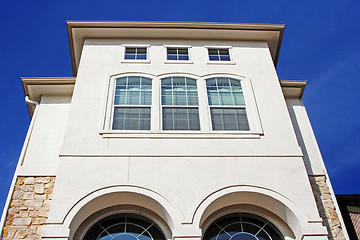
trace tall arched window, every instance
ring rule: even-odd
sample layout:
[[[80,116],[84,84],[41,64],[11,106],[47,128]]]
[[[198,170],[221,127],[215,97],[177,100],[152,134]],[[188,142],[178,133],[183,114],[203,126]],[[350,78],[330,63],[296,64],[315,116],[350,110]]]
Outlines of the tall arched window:
[[[206,80],[207,92],[210,109],[212,126],[213,130],[249,130],[249,126],[246,112],[245,99],[244,101],[243,91],[240,80],[224,77],[217,77],[215,78],[211,78]]]
[[[133,214],[114,214],[99,221],[94,224],[87,232],[82,240],[165,240],[164,235],[158,226],[154,222],[147,218],[139,215]]]
[[[282,240],[284,239],[282,235],[275,225],[269,221],[263,218],[253,214],[243,213],[232,213],[224,216],[218,219],[211,224],[206,231],[204,235],[203,240]]]
[[[191,78],[185,77],[169,77],[161,79],[161,97],[163,122],[162,126],[163,130],[200,130],[198,94],[196,80]]]
[[[116,79],[115,87],[113,117],[112,130],[150,130],[151,115],[152,93],[152,80],[149,78],[137,76],[130,76],[128,77],[122,77]]]

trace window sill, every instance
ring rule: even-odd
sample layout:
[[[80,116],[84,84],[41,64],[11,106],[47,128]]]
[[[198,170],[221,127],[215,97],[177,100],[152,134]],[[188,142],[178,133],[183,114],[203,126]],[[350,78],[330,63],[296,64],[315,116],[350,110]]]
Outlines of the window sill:
[[[148,60],[139,60],[125,59],[127,60],[122,60],[121,63],[137,63],[148,64],[152,61]]]
[[[167,60],[163,63],[166,64],[192,64],[195,62],[188,60]]]
[[[99,133],[103,138],[131,138],[160,139],[164,138],[165,139],[258,139],[264,134],[261,132],[237,131],[212,131],[208,132],[200,131],[155,131],[146,130],[142,131],[134,130],[123,130],[125,131],[117,130],[111,130],[107,131],[103,131]]]
[[[210,65],[234,65],[237,63],[233,61],[208,61],[207,64]]]

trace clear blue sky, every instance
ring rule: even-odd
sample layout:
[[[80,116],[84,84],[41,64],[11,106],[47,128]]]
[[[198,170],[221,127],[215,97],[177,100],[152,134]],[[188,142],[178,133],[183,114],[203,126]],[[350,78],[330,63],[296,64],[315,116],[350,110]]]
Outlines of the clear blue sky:
[[[278,1],[210,0],[206,1],[186,0],[179,1],[171,0],[163,1],[155,0],[149,1],[132,0],[128,1],[112,0],[96,1],[90,0],[58,1],[0,0],[0,60],[1,100],[3,109],[0,120],[0,212],[2,211],[30,120],[25,101],[20,77],[53,77],[72,76],[66,20],[92,20],[135,21],[187,21],[253,23],[271,23],[286,24],[277,70],[280,79],[291,80],[309,80],[303,98],[320,148],[336,193],[360,193],[360,108],[357,102],[360,98],[360,1]]]

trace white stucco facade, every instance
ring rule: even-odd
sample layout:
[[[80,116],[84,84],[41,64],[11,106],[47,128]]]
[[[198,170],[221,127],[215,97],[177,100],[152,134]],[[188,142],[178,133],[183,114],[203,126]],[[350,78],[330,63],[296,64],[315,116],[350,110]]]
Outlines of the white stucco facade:
[[[20,176],[56,176],[49,214],[41,236],[44,239],[82,239],[91,225],[102,218],[116,212],[141,214],[155,222],[163,232],[167,239],[182,239],[201,240],[207,227],[216,219],[228,213],[243,212],[258,215],[272,222],[286,239],[329,239],[329,231],[323,223],[308,176],[328,176],[301,98],[305,82],[288,83],[279,81],[275,68],[284,26],[278,25],[234,25],[180,24],[167,25],[144,23],[118,23],[95,23],[69,22],[68,26],[74,71],[74,81],[50,79],[24,79],[25,94],[40,103],[34,113],[32,104],[29,111],[33,114],[30,136],[26,142],[14,179]],[[112,130],[111,123],[112,119],[114,83],[117,78],[126,76],[142,76],[152,79],[151,130]],[[161,92],[161,79],[170,76],[192,77],[197,83],[200,127],[200,131],[162,131]],[[250,127],[249,131],[212,131],[205,81],[212,77],[230,77],[241,81],[244,93],[247,117]],[[189,48],[189,60],[181,62],[167,61],[166,50],[168,46]],[[125,49],[130,46],[147,48],[147,57],[145,61],[131,61],[124,59]],[[229,49],[231,62],[210,62],[208,56],[208,47]],[[8,202],[12,201],[10,192]],[[331,193],[331,184],[327,182]],[[6,213],[2,220],[4,225]]]

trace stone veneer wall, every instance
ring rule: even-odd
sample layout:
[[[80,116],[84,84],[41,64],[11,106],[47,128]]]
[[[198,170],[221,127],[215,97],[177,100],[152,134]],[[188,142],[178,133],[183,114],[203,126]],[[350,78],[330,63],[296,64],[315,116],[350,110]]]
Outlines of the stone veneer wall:
[[[329,189],[327,185],[325,176],[309,176],[310,181],[315,198],[319,212],[320,216],[323,220],[323,225],[327,227],[328,233],[328,240],[341,240],[345,239],[339,219],[336,210],[335,206],[330,193]]]
[[[55,179],[55,177],[18,177],[8,211],[5,225],[2,236],[4,240],[17,239],[22,239],[41,240],[41,232],[45,224],[49,211]]]

